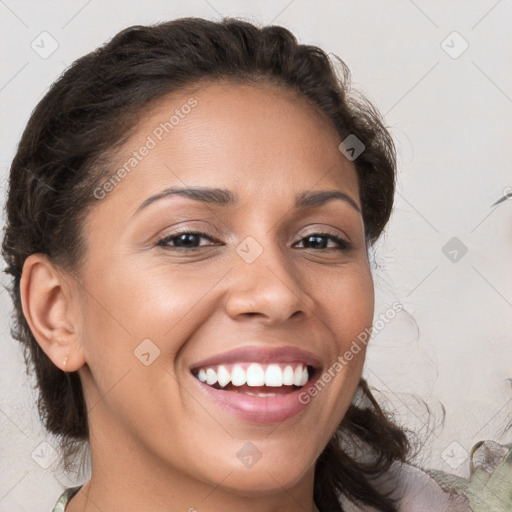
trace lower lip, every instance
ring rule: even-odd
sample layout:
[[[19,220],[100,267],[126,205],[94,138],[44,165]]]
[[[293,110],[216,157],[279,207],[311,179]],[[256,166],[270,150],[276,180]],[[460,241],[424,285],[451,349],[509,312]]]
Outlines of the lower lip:
[[[299,396],[308,388],[313,384],[316,378],[316,371],[314,377],[308,381],[306,385],[295,391],[284,395],[278,395],[271,397],[264,397],[252,396],[236,392],[219,390],[203,383],[193,376],[192,377],[202,391],[211,399],[224,409],[247,421],[258,423],[275,423],[282,422],[295,416],[305,409],[308,404],[301,403]]]

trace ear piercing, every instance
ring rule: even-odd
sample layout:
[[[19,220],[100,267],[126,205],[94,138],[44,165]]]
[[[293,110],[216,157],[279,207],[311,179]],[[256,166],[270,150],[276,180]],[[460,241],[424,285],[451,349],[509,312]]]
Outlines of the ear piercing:
[[[63,366],[65,367],[68,361],[69,357],[67,355],[65,359],[64,358]]]

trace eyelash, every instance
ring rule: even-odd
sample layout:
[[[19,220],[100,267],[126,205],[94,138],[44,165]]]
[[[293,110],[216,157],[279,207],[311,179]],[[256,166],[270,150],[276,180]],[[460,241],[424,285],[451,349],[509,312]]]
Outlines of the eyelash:
[[[168,245],[169,242],[184,234],[194,235],[198,235],[202,238],[207,238],[210,240],[215,241],[205,233],[195,231],[184,230],[166,236],[160,239],[155,244],[168,250],[172,250],[182,252],[187,252],[197,250],[203,247],[209,247],[207,246],[201,246],[188,248],[184,247],[177,247]],[[339,245],[334,248],[330,247],[321,249],[322,251],[335,249],[333,250],[347,251],[352,248],[352,245],[347,241],[332,233],[326,232],[310,233],[299,240],[299,242],[310,237],[322,237],[331,239]],[[305,248],[308,249],[317,250],[319,249]]]

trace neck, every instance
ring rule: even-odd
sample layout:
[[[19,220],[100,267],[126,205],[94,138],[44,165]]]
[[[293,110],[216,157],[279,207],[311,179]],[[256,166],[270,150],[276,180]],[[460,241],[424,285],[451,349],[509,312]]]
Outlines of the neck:
[[[96,512],[100,510],[112,512],[138,512],[142,510],[154,512],[216,512],[220,509],[224,512],[300,512],[317,512],[313,500],[314,468],[313,466],[296,485],[285,489],[269,473],[265,492],[255,488],[249,492],[236,489],[236,476],[231,472],[219,473],[217,482],[206,482],[198,480],[191,475],[172,467],[153,453],[142,453],[130,436],[118,435],[108,440],[91,431],[91,477],[69,502],[65,512]]]

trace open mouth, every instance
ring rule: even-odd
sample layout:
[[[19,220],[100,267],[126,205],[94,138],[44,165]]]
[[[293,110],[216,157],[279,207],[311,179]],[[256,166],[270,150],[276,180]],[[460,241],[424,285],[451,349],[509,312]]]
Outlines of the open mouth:
[[[286,363],[276,363],[264,364],[253,362],[239,362],[241,363],[213,365],[193,369],[192,373],[198,380],[214,389],[264,398],[290,394],[306,385],[316,372],[315,368],[302,362]]]
[[[241,420],[256,424],[277,423],[301,417],[302,412],[314,410],[318,405],[312,408],[308,407],[309,401],[301,399],[306,387],[312,386],[320,376],[322,367],[320,360],[314,353],[302,350],[294,346],[269,347],[259,346],[243,346],[236,349],[212,356],[189,367],[191,377],[197,384],[198,391],[216,408],[220,408],[229,415],[234,415]],[[209,407],[208,402],[202,402],[205,408]]]

